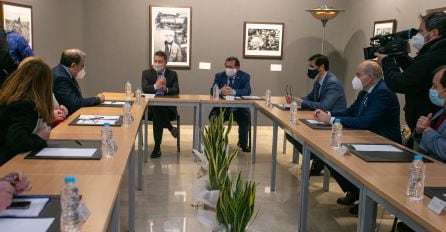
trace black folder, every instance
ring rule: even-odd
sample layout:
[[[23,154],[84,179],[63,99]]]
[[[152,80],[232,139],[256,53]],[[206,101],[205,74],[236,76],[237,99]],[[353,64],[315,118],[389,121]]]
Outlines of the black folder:
[[[155,95],[155,98],[179,98],[179,95]]]
[[[24,159],[46,159],[69,160],[100,160],[102,155],[101,148],[101,141],[93,140],[55,140],[51,140],[47,142],[47,148],[94,148],[96,149],[95,153],[91,156],[87,157],[83,156],[68,156],[70,157],[64,156],[37,156],[38,153],[44,149],[44,148],[32,151]]]
[[[332,125],[326,124],[313,124],[307,121],[307,119],[298,119],[302,122],[313,129],[320,130],[330,130],[332,129]],[[343,127],[343,130],[354,130],[353,128]]]
[[[290,104],[279,104],[273,103],[272,105],[278,108],[283,111],[290,111]],[[298,108],[298,111],[314,111],[311,109],[305,108],[301,109],[303,108]]]
[[[413,161],[415,154],[401,147],[398,147],[392,144],[354,144],[343,144],[348,147],[350,152],[367,162],[400,162],[404,163],[404,162],[408,163]],[[359,151],[355,149],[353,145],[387,145],[392,146],[400,150],[399,152],[383,151]],[[428,163],[432,163],[433,161],[423,156],[423,162]]]
[[[95,120],[83,119],[78,118],[82,115],[79,115],[78,117],[73,120],[68,124],[71,126],[103,126],[103,123],[98,122],[98,120],[101,120],[101,115],[96,115],[99,117]],[[121,114],[118,119],[115,122],[115,124],[110,124],[110,126],[121,126],[123,122],[123,117]],[[119,116],[117,115],[102,115],[105,116]],[[84,121],[88,123],[81,123],[79,122]]]
[[[97,106],[101,107],[123,107],[123,106],[126,101],[123,101],[114,100],[112,101],[105,101],[105,102],[100,104],[100,105]],[[133,105],[134,102],[132,101],[127,101],[131,105]]]
[[[441,200],[446,202],[446,187],[425,187],[424,190],[424,194],[431,198],[435,197],[434,196],[440,199]]]

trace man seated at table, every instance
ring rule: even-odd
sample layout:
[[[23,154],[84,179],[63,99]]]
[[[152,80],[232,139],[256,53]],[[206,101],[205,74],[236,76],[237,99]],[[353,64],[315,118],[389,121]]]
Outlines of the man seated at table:
[[[53,68],[53,92],[59,104],[64,105],[68,110],[68,116],[80,108],[98,105],[106,100],[104,96],[101,92],[96,97],[84,98],[82,95],[80,87],[77,80],[82,80],[85,75],[85,60],[86,54],[79,49],[73,48],[75,49],[68,49],[63,52],[60,59],[60,64]]]
[[[178,77],[176,72],[167,68],[166,67],[168,59],[167,54],[161,50],[154,53],[152,68],[142,71],[142,89],[144,93],[155,94],[158,96],[171,95],[175,95],[179,94],[179,90]],[[162,141],[163,129],[167,128],[175,139],[178,135],[178,129],[172,126],[171,121],[176,119],[177,113],[177,108],[174,106],[151,106],[148,108],[149,112],[149,119],[153,121],[153,132],[155,143],[151,156],[153,158],[157,158],[162,155],[160,147]]]
[[[446,162],[446,107],[445,101],[446,95],[446,64],[435,69],[432,87],[430,90],[430,99],[432,103],[443,108],[433,115],[431,113],[426,116],[421,116],[417,122],[415,131],[413,135],[415,142],[415,148],[420,151],[429,155],[436,159]]]
[[[217,84],[221,96],[248,96],[251,94],[250,75],[240,69],[240,62],[238,58],[231,56],[226,59],[224,64],[225,68],[225,71],[216,74],[210,92],[212,96],[212,87]],[[229,119],[230,113],[233,113],[233,117],[239,127],[238,132],[239,136],[239,140],[237,145],[241,148],[243,152],[251,152],[250,148],[248,145],[248,133],[250,125],[250,110],[247,108],[226,108],[214,107],[210,113],[209,118],[216,116],[220,113],[220,110],[224,110],[225,121]]]
[[[347,128],[351,128],[363,130],[369,130],[388,139],[401,144],[400,121],[400,109],[398,100],[396,94],[389,90],[382,78],[383,74],[381,67],[375,61],[364,61],[358,65],[355,77],[352,82],[353,89],[360,91],[354,103],[348,108],[342,111],[326,112],[319,109],[314,112],[314,116],[316,120],[330,124],[334,123],[334,119],[339,119],[343,126]],[[344,192],[347,192],[346,197],[337,199],[337,204],[350,205],[359,199],[359,189],[336,171],[331,169],[332,174]],[[357,214],[358,206],[356,205],[348,211],[353,214]]]
[[[31,189],[31,185],[27,177],[20,172],[11,172],[0,179],[0,212],[1,212],[7,208],[12,202],[13,196],[29,190]]]
[[[320,54],[315,54],[308,59],[308,68],[307,77],[311,79],[317,79],[314,83],[312,91],[302,98],[299,97],[295,98],[297,104],[301,106],[302,109],[312,109],[310,110],[320,109],[326,111],[340,111],[346,109],[346,96],[342,84],[333,73],[329,71],[329,58]],[[324,166],[324,163],[316,157],[312,155],[313,160],[310,171],[310,176],[319,176]],[[302,153],[302,145],[288,134],[286,134],[286,138],[290,141],[299,152]]]

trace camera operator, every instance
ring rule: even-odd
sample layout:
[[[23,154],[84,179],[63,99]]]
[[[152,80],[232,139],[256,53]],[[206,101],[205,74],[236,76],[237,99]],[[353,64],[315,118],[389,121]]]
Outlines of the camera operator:
[[[411,42],[413,46],[419,50],[417,55],[413,58],[409,57],[407,54],[394,56],[388,56],[383,54],[375,53],[378,58],[378,63],[381,63],[384,74],[385,82],[390,89],[397,93],[405,94],[405,98],[406,104],[404,108],[406,122],[411,130],[413,131],[420,116],[437,112],[440,108],[430,102],[429,94],[429,90],[432,84],[433,72],[439,66],[446,64],[446,13],[442,12],[435,12],[420,17],[421,21],[419,27],[417,35],[412,38]],[[412,148],[412,140],[405,145]]]

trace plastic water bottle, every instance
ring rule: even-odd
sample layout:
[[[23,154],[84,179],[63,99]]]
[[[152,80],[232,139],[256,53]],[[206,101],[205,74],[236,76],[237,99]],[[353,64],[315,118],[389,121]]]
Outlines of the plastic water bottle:
[[[81,219],[80,214],[78,208],[80,203],[79,190],[75,184],[75,177],[71,176],[66,176],[64,180],[65,184],[61,191],[61,206],[60,229],[61,232],[79,232],[81,225]]]
[[[131,124],[132,120],[131,111],[131,106],[129,102],[127,100],[123,106],[123,124]]]
[[[419,200],[423,199],[424,193],[425,168],[424,162],[423,161],[423,157],[420,155],[415,155],[412,163],[410,163],[409,168],[409,175],[407,189],[407,196],[412,200]]]
[[[110,123],[104,123],[104,125],[101,131],[102,145],[101,143],[102,156],[105,157],[110,157],[113,155],[114,149],[114,143],[113,138],[112,129],[109,124]]]
[[[271,90],[267,89],[265,92],[265,104],[267,107],[271,107],[272,106],[271,99]]]
[[[126,98],[131,98],[132,96],[132,86],[130,82],[131,81],[127,81],[125,85],[125,88]]]
[[[219,89],[217,84],[214,84],[212,92],[213,93],[212,98],[213,96],[213,100],[219,100]]]
[[[331,142],[331,146],[335,148],[339,148],[341,146],[342,138],[342,129],[343,129],[342,125],[340,121],[340,119],[336,119],[334,124],[332,126],[332,138],[331,136],[332,141]]]
[[[298,107],[297,103],[295,99],[293,99],[290,106],[290,121],[292,124],[296,124],[298,119],[297,117]]]
[[[141,105],[141,100],[142,92],[140,88],[137,88],[137,89],[135,93],[135,104],[137,105]]]

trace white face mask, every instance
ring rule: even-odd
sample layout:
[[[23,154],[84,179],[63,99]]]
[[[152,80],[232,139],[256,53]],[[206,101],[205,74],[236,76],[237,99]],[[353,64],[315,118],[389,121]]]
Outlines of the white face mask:
[[[355,75],[352,81],[352,86],[354,90],[361,91],[363,90],[363,85],[360,79],[356,76]]]
[[[85,77],[86,71],[85,73],[85,69],[83,69],[79,72],[78,73],[75,77],[75,79],[80,80],[81,80]]]
[[[226,67],[225,72],[228,77],[232,77],[235,76],[235,75],[237,71],[237,69],[233,69],[227,68]]]
[[[164,64],[153,64],[153,69],[157,72],[162,72],[163,71],[165,67]]]
[[[425,42],[424,36],[420,33],[417,33],[416,35],[412,37],[411,42],[412,46],[419,50],[422,48]]]

